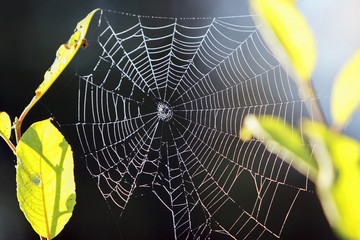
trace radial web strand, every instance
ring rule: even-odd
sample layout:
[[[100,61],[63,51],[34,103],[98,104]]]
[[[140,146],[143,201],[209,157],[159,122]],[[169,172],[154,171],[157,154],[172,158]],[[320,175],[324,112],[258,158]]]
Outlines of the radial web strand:
[[[96,182],[101,193],[111,207],[119,212],[117,216],[121,217],[124,210],[133,197],[153,194],[171,214],[174,239],[264,239],[279,238],[294,204],[300,193],[311,191],[307,177],[301,175],[279,157],[267,151],[261,140],[254,139],[249,142],[242,142],[238,136],[244,117],[248,114],[255,114],[260,117],[268,113],[275,118],[283,118],[294,127],[305,114],[304,103],[298,96],[294,84],[265,45],[258,32],[259,26],[254,25],[250,16],[207,18],[172,18],[139,16],[111,11],[103,11],[101,24],[89,34],[89,46],[78,59],[77,76],[79,80],[76,122],[62,125],[77,132],[76,138],[89,172]]]

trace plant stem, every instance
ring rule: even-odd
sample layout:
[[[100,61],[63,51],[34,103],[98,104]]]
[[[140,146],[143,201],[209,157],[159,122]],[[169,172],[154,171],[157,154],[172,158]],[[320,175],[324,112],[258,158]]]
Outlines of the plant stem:
[[[319,100],[318,99],[315,95],[312,86],[309,82],[303,83],[299,84],[298,83],[299,93],[300,97],[305,100],[305,106],[309,115],[316,121],[324,124],[327,125],[326,120],[324,116],[324,114],[320,106]],[[306,101],[306,100],[310,100],[311,101]]]
[[[9,139],[3,138],[13,152],[14,154],[15,156],[16,154],[16,147],[15,146]]]
[[[26,106],[24,110],[20,116],[20,118],[16,118],[14,124],[15,130],[16,140],[17,144],[20,140],[21,136],[21,129],[22,123],[25,117],[30,110],[36,103],[36,102],[41,98],[37,95],[33,97],[30,103]]]

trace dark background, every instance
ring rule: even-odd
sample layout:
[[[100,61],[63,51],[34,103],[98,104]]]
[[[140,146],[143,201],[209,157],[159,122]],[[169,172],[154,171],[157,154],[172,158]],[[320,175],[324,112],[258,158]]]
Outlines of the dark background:
[[[137,14],[179,17],[240,15],[248,12],[246,1],[242,0],[223,1],[219,0],[188,0],[184,1],[176,0],[160,0],[142,1],[138,0],[104,1],[87,0],[69,1],[1,1],[0,24],[1,28],[0,47],[1,58],[0,67],[0,110],[8,112],[12,119],[20,114],[31,99],[37,86],[42,82],[44,73],[53,62],[57,48],[69,38],[77,22],[86,16],[88,12],[98,7]],[[87,171],[83,162],[75,156],[75,173],[77,188],[77,203],[71,219],[57,239],[171,239],[171,225],[170,216],[160,204],[154,200],[144,201],[140,198],[135,198],[128,206],[120,223],[116,224],[107,205]],[[38,239],[19,208],[16,196],[15,167],[15,158],[5,143],[0,142],[0,239]],[[287,221],[281,239],[333,239],[334,237],[324,217],[319,203],[314,194],[305,193],[300,195]],[[51,115],[45,100],[35,107],[26,119],[24,129],[33,122],[47,118]]]

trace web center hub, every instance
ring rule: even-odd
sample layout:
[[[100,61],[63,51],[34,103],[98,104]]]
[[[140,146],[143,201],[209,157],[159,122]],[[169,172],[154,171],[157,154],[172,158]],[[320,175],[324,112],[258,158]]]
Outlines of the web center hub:
[[[173,116],[173,110],[169,104],[164,102],[159,102],[157,105],[157,112],[158,118],[166,122],[170,120]]]

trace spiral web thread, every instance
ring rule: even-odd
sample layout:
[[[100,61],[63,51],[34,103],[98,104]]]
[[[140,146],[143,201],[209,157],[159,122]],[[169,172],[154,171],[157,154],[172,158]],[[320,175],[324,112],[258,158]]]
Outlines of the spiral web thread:
[[[254,114],[260,117],[268,113],[275,118],[282,117],[294,127],[303,116],[304,101],[300,100],[291,80],[265,45],[258,32],[259,26],[254,25],[250,16],[241,16],[210,18],[173,18],[140,16],[111,11],[104,11],[96,42],[88,48],[97,49],[96,60],[82,72],[78,72],[79,81],[78,98],[78,122],[70,125],[75,128],[90,174],[94,177],[103,196],[109,204],[120,210],[119,218],[132,197],[154,194],[171,213],[174,239],[212,239],[219,235],[221,239],[268,239],[280,237],[295,201],[302,192],[311,191],[307,177],[301,175],[279,157],[267,151],[261,140],[253,139],[249,142],[242,142],[238,136],[244,117],[248,114]]]

